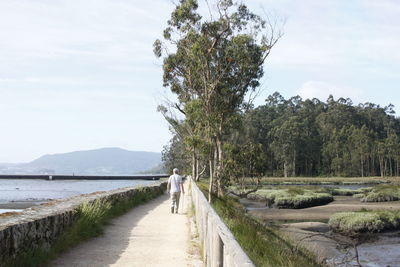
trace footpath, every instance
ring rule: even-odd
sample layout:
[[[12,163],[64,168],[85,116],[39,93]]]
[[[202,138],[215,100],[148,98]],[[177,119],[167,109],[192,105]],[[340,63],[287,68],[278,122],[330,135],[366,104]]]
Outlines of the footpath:
[[[104,234],[99,237],[94,238],[77,246],[50,263],[49,266],[56,267],[101,267],[110,266],[121,267],[144,266],[172,266],[176,267],[185,266],[202,266],[198,249],[194,241],[193,226],[188,216],[191,200],[187,193],[189,192],[186,187],[184,198],[178,214],[171,214],[169,195],[165,194],[145,204],[138,206],[127,213],[112,220],[110,225],[106,226]]]

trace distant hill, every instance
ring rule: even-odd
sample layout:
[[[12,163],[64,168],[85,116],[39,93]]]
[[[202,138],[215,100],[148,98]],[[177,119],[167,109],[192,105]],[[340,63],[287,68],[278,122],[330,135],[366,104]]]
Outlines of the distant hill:
[[[45,155],[29,163],[14,165],[6,169],[9,174],[15,173],[19,174],[26,173],[63,174],[90,175],[125,175],[136,174],[147,171],[160,165],[161,163],[161,153],[136,151],[131,151],[119,148],[102,148],[100,149],[48,155]],[[4,168],[1,172],[5,172]]]

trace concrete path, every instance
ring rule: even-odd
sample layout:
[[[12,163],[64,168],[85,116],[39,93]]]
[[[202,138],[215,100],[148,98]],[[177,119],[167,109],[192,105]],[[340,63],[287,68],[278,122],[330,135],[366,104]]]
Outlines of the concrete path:
[[[190,232],[190,223],[187,214],[190,200],[187,194],[185,194],[184,203],[184,207],[180,207],[178,214],[171,214],[169,196],[165,194],[156,199],[133,209],[129,212],[113,220],[110,225],[106,226],[104,235],[90,240],[74,248],[57,259],[51,262],[50,266],[75,267],[130,266],[202,266],[200,258],[192,241],[192,236]]]

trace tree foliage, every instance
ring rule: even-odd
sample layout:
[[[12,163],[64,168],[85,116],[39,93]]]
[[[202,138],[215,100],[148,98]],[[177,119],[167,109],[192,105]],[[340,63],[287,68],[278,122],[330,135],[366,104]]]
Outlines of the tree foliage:
[[[156,56],[163,57],[163,78],[164,86],[170,89],[177,97],[177,103],[170,106],[182,113],[184,119],[178,120],[168,113],[169,109],[164,106],[159,108],[185,144],[187,151],[191,151],[192,159],[192,173],[194,177],[198,176],[200,165],[207,165],[210,178],[210,190],[222,196],[227,179],[225,166],[226,158],[225,144],[240,123],[241,113],[247,105],[245,98],[247,93],[256,89],[259,85],[259,79],[264,75],[263,64],[272,48],[280,37],[280,33],[276,32],[275,24],[250,11],[244,4],[235,4],[230,0],[217,0],[210,4],[206,1],[202,3],[208,6],[209,13],[206,17],[198,11],[199,6],[197,0],[180,0],[172,13],[167,27],[164,31],[163,40],[156,40],[154,44],[154,52]]]
[[[265,172],[270,175],[281,176],[294,176],[298,175],[305,176],[329,175],[338,176],[398,176],[400,169],[400,119],[393,116],[393,106],[382,107],[371,103],[360,104],[355,106],[351,100],[340,98],[336,101],[331,95],[326,103],[317,99],[303,100],[297,96],[286,100],[279,93],[275,93],[266,99],[266,104],[249,111],[247,120],[251,128],[253,142],[258,142],[262,144],[264,153],[267,157],[265,164]]]

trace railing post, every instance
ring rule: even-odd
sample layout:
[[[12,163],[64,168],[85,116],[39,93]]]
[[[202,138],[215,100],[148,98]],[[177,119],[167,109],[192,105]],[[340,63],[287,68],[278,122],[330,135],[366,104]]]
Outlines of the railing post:
[[[213,242],[213,261],[212,266],[219,267],[223,267],[224,261],[223,263],[224,251],[224,245],[222,239],[220,238],[219,231],[216,229],[215,229],[214,233]],[[214,227],[217,228],[216,226]]]

